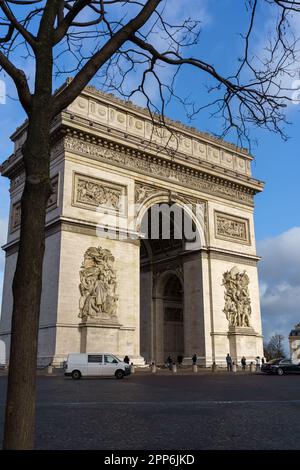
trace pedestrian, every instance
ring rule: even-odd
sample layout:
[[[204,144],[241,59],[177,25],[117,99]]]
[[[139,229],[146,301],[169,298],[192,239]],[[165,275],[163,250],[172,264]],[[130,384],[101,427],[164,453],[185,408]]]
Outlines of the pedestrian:
[[[172,361],[173,363],[172,358],[170,354],[169,355],[167,358],[166,363],[166,367],[170,369],[172,368]]]
[[[246,368],[246,359],[244,355],[241,360],[242,370],[245,370]]]
[[[261,360],[259,356],[257,356],[256,359],[256,372],[259,372],[261,368]]]
[[[265,363],[265,359],[263,356],[261,359],[261,364],[264,365]]]
[[[127,363],[128,365],[130,363],[130,359],[128,355],[125,355],[124,360],[123,358],[123,362]]]
[[[227,369],[227,371],[232,371],[232,359],[229,353],[228,353],[226,357]]]
[[[183,356],[182,355],[178,355],[177,358],[178,365],[181,366],[183,361]]]
[[[195,352],[194,355],[192,357],[192,364],[195,365],[197,364],[197,356]]]

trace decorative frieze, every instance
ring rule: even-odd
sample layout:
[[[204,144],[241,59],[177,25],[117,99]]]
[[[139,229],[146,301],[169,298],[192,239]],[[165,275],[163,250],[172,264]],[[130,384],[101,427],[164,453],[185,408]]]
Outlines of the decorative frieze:
[[[94,178],[76,173],[74,174],[73,205],[96,211],[99,210],[111,213],[117,213],[122,216],[126,216],[126,186],[121,185],[109,182],[98,178]]]
[[[177,163],[173,163],[160,158],[144,154],[136,155],[137,152],[130,153],[103,147],[80,139],[75,138],[69,135],[65,139],[65,146],[66,150],[101,160],[127,168],[157,177],[163,180],[176,182],[184,186],[199,190],[199,191],[234,200],[248,205],[253,206],[253,191],[240,185],[227,180],[186,167]]]
[[[169,190],[167,189],[152,185],[146,184],[139,182],[135,182],[135,204],[142,204],[149,198],[156,195],[163,195],[168,197],[170,203],[175,203],[179,198],[184,204],[189,205],[193,207],[193,209],[198,205],[204,206],[206,202],[195,197],[178,192]]]
[[[249,220],[239,217],[215,211],[215,237],[222,239],[245,244],[250,244]]]

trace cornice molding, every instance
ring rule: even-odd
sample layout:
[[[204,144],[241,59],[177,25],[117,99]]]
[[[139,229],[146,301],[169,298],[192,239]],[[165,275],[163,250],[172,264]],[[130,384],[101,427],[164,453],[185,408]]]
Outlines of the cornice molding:
[[[122,146],[117,143],[104,139],[93,137],[83,132],[79,132],[75,129],[67,128],[65,138],[61,143],[64,147],[65,151],[73,153],[97,160],[106,162],[110,164],[132,170],[145,175],[150,175],[158,179],[163,179],[170,182],[170,180],[176,184],[223,198],[233,200],[242,204],[253,206],[253,197],[259,190],[250,184],[248,185],[237,182],[206,172],[201,169],[198,170],[186,165],[171,161],[165,158],[151,155],[147,153]]]
[[[74,113],[72,108],[65,111],[61,116],[64,125],[77,129],[78,133],[87,132],[96,137],[100,135],[109,140],[115,139],[122,145],[131,145],[141,151],[154,153],[157,156],[168,157],[175,161],[182,162],[192,167],[201,167],[219,170],[223,174],[236,178],[240,178],[246,181],[254,182],[263,190],[263,183],[251,176],[250,160],[245,160],[246,157],[232,153],[225,149],[204,141],[196,140],[191,136],[185,136],[178,133],[178,144],[173,143],[170,147],[169,140],[165,137],[161,137],[160,134],[168,133],[167,129],[160,128],[156,129],[157,136],[152,138],[152,134],[147,126],[153,126],[146,121],[144,122],[119,110],[115,111],[107,106],[105,107],[99,104],[99,110],[104,112],[106,116],[112,114],[114,115],[112,122],[102,122],[98,120],[96,113],[83,115],[75,111],[81,108],[76,106]],[[134,123],[142,126],[146,135],[135,133],[132,129]],[[124,120],[124,124],[128,119],[128,125],[119,123],[118,118]],[[90,105],[96,106],[96,103],[90,101]],[[170,134],[170,138],[177,139]]]
[[[102,225],[89,221],[82,221],[61,216],[50,221],[46,225],[45,236],[46,238],[55,234],[55,233],[64,231],[86,235],[101,238],[100,232],[104,233],[111,234],[111,239],[115,240],[114,235],[118,242],[140,245],[140,234],[135,231],[121,228],[109,227],[106,225]],[[19,236],[17,238],[5,244],[2,248],[7,257],[18,251],[19,241]]]
[[[237,264],[246,265],[257,267],[257,265],[261,258],[259,256],[234,252],[232,251],[221,251],[210,247],[201,249],[203,259],[220,260],[228,262],[232,262]]]

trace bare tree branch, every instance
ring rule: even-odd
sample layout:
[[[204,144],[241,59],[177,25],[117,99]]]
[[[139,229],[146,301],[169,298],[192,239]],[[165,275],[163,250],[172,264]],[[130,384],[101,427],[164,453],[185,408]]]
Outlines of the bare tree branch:
[[[136,17],[131,20],[119,30],[115,33],[113,37],[107,41],[105,45],[91,57],[78,73],[75,78],[59,95],[54,98],[53,115],[55,115],[68,106],[83,89],[106,61],[130,38],[133,33],[146,23],[157,7],[161,2],[161,0],[148,0]]]
[[[31,105],[31,96],[26,77],[23,71],[14,66],[0,50],[0,65],[11,77],[13,79],[17,89],[19,98],[22,105],[27,113],[31,112],[30,111]]]
[[[31,34],[31,33],[27,31],[17,19],[14,15],[11,10],[7,4],[4,0],[0,0],[0,8],[3,12],[10,23],[23,37],[34,50],[36,45],[36,41],[35,39]]]

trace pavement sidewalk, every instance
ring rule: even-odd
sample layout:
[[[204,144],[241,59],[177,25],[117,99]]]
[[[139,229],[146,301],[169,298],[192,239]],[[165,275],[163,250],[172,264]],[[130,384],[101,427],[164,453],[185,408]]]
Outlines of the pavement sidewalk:
[[[212,368],[198,367],[197,373],[193,371],[192,367],[177,367],[177,372],[173,372],[173,371],[165,367],[161,367],[157,366],[154,374],[150,366],[142,367],[135,366],[132,375],[158,375],[162,376],[185,375],[209,375],[214,374],[221,375],[219,374],[240,375],[256,375],[248,370],[244,371],[240,369],[237,370],[237,372],[228,372],[226,368],[219,368],[212,372]],[[44,368],[37,369],[37,376],[46,376],[51,377],[64,376],[64,368],[53,368],[50,374],[47,367]],[[0,376],[6,376],[8,373],[8,369],[0,369]]]

